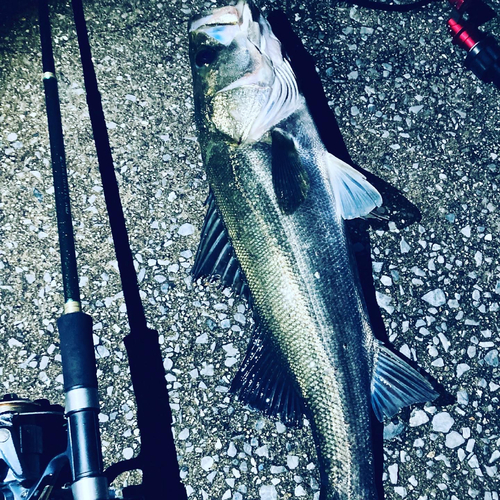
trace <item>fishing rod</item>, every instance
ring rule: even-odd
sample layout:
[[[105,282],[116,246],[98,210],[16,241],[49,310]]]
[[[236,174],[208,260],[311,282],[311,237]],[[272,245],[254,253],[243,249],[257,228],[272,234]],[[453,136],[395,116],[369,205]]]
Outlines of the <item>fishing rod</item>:
[[[88,105],[104,193],[125,301],[130,330],[124,341],[127,352],[137,407],[137,418],[141,439],[141,447],[139,455],[131,460],[118,463],[107,471],[107,476],[110,482],[121,472],[138,468],[142,470],[143,477],[140,492],[145,500],[163,499],[182,500],[187,499],[187,494],[180,480],[180,475],[172,432],[172,418],[161,351],[156,330],[148,328],[139,290],[114,168],[112,154],[92,57],[84,14],[82,0],[72,0],[72,4],[83,70]]]
[[[59,238],[62,276],[64,292],[64,313],[57,322],[58,326],[63,370],[65,398],[65,413],[68,425],[68,443],[67,456],[70,462],[72,479],[71,489],[74,499],[105,500],[109,498],[107,480],[103,473],[103,463],[98,421],[99,405],[98,388],[92,329],[92,318],[81,310],[79,285],[66,165],[59,98],[52,45],[48,5],[47,0],[39,0],[39,17],[42,54],[43,78],[46,102]]]

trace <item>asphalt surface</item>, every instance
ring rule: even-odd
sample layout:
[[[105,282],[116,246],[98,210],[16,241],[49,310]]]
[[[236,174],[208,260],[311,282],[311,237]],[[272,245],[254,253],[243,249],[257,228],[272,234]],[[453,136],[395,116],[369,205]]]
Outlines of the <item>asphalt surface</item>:
[[[418,210],[418,220],[408,225],[392,219],[386,226],[369,229],[374,285],[387,335],[394,346],[428,372],[451,396],[450,404],[426,404],[402,413],[384,427],[384,490],[386,499],[498,500],[500,488],[499,374],[500,232],[500,90],[475,78],[462,64],[466,53],[451,44],[446,25],[452,9],[442,1],[412,13],[387,13],[320,1],[304,4],[294,1],[261,3],[266,12],[281,7],[312,56],[353,161],[403,194]],[[192,14],[215,4],[189,1],[136,1],[86,3],[86,14],[96,69],[146,314],[151,325],[159,331],[174,419],[174,429],[183,479],[190,499],[317,499],[319,474],[309,427],[293,431],[243,406],[228,393],[230,382],[244,353],[251,333],[251,314],[245,304],[215,284],[192,283],[190,272],[204,215],[207,185],[196,138],[186,24]],[[36,8],[30,2],[0,6],[0,384],[3,392],[63,403],[61,364],[55,325],[63,304],[48,137],[44,102]],[[137,453],[140,445],[123,337],[129,332],[93,145],[71,9],[64,1],[52,8],[53,37],[65,137],[84,310],[93,317],[102,410],[100,417],[106,466]],[[494,18],[481,28],[500,39],[500,21]],[[117,483],[137,482],[136,474],[123,474]],[[500,3],[489,3],[498,13]]]

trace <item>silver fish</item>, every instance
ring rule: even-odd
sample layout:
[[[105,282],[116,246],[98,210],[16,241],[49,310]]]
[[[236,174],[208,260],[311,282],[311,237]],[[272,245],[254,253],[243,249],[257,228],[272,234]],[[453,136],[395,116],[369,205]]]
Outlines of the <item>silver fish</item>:
[[[321,141],[290,66],[268,24],[253,4],[241,0],[237,5],[219,8],[190,22],[190,54],[194,86],[195,111],[202,153],[210,189],[207,214],[193,271],[194,276],[217,276],[251,301],[257,324],[246,356],[231,387],[244,402],[293,424],[305,416],[310,420],[317,451],[321,478],[321,500],[376,500],[370,423],[373,413],[380,421],[395,414],[403,406],[434,399],[437,395],[426,380],[373,336],[344,232],[344,220],[364,216],[382,203],[381,195],[358,171],[327,152]]]

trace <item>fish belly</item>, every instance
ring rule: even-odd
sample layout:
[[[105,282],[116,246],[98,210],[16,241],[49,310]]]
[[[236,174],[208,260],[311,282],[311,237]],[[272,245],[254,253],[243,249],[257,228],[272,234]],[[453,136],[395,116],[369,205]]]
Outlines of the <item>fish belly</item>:
[[[317,172],[311,170],[311,190],[306,202],[292,215],[283,215],[276,202],[271,175],[269,146],[264,143],[241,147],[222,146],[220,141],[212,144],[210,157],[205,160],[209,182],[235,251],[248,283],[259,320],[269,334],[276,353],[295,382],[304,400],[314,437],[320,465],[322,487],[321,500],[375,500],[377,496],[374,484],[373,461],[369,408],[371,365],[370,351],[371,331],[355,281],[347,248],[342,222],[338,220],[326,195],[324,184]]]

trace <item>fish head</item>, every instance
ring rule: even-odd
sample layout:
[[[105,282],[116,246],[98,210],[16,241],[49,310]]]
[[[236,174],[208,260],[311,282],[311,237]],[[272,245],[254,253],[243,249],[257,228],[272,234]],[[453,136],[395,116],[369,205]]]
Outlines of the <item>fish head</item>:
[[[276,78],[275,64],[281,64],[283,60],[280,43],[273,34],[269,25],[253,4],[246,1],[240,1],[235,5],[222,7],[192,20],[189,26],[190,56],[193,78],[196,117],[200,131],[221,132],[231,141],[239,144],[249,140],[256,121],[268,105]]]

